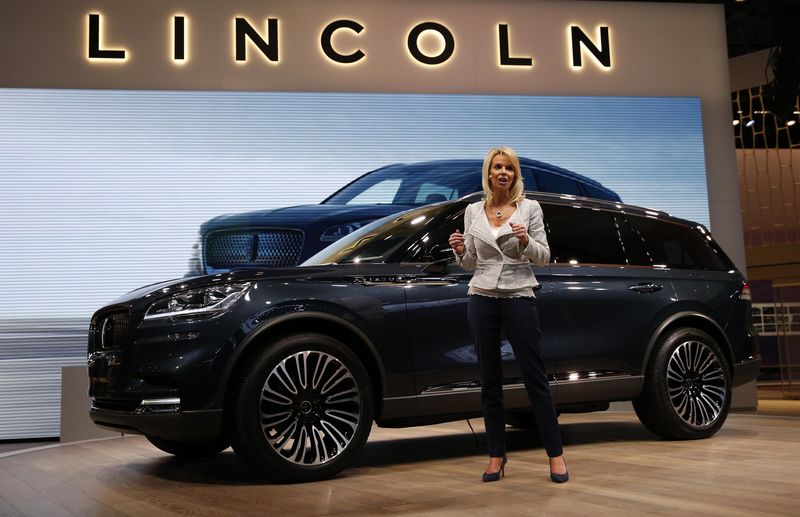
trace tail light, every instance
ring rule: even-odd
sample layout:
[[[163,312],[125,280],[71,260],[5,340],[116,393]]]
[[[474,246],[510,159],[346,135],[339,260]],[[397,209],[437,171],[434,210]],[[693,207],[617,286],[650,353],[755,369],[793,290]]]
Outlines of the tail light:
[[[743,282],[740,297],[741,300],[750,301],[752,301],[751,293],[749,284],[747,282]]]

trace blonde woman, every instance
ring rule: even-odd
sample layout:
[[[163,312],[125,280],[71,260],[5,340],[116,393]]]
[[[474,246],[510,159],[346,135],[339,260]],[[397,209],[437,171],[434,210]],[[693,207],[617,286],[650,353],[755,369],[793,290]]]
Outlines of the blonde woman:
[[[468,317],[479,362],[482,401],[489,453],[489,463],[482,477],[484,482],[500,480],[507,461],[505,446],[505,415],[502,396],[503,378],[500,342],[501,326],[505,331],[512,347],[528,394],[539,431],[550,461],[551,481],[565,483],[569,477],[564,459],[560,431],[540,349],[541,328],[533,290],[538,284],[529,263],[546,266],[550,255],[543,222],[542,210],[538,202],[525,198],[518,156],[510,147],[497,147],[487,152],[482,169],[482,182],[485,199],[469,205],[464,214],[464,234],[457,230],[448,239],[459,264],[466,269],[475,271],[469,285]]]

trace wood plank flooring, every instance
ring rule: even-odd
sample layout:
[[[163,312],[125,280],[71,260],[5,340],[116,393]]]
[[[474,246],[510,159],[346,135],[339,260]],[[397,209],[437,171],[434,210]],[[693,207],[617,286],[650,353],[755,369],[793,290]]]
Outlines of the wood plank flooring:
[[[508,429],[509,461],[503,481],[483,484],[479,479],[486,460],[482,421],[473,421],[479,444],[464,421],[409,429],[375,429],[355,465],[334,479],[310,484],[274,485],[260,479],[240,463],[230,449],[209,460],[182,461],[161,452],[137,436],[59,446],[0,458],[0,516],[45,516],[276,515],[299,516],[334,515],[434,515],[438,516],[491,515],[723,515],[727,516],[798,515],[800,488],[800,418],[733,414],[715,438],[698,441],[663,441],[647,432],[632,413],[605,413],[560,416],[571,481],[561,486],[549,481],[546,457],[535,433]]]

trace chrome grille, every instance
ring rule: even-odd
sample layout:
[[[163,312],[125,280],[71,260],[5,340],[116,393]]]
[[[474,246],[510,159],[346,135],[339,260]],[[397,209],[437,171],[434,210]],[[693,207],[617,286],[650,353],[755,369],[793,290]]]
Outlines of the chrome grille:
[[[127,312],[118,312],[102,315],[90,324],[90,328],[89,337],[90,341],[89,346],[90,350],[106,350],[115,349],[123,347],[127,340],[129,327],[129,316]]]
[[[212,269],[231,269],[239,267],[283,267],[296,265],[302,250],[303,242],[303,233],[295,230],[258,230],[256,231],[236,231],[216,232],[211,234],[207,237],[205,249],[206,255],[206,265]]]

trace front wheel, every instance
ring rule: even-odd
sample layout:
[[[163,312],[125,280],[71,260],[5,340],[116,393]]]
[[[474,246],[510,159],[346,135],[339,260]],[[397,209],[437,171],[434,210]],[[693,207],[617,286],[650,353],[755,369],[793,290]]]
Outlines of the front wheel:
[[[234,450],[243,462],[277,482],[306,482],[331,477],[347,467],[366,441],[371,429],[373,414],[373,393],[368,374],[354,352],[338,340],[322,334],[304,333],[289,336],[265,347],[246,368],[237,387],[230,409],[232,415],[230,434]]]
[[[718,431],[726,419],[731,404],[731,374],[727,359],[713,338],[701,330],[693,328],[681,328],[670,332],[659,341],[646,370],[642,395],[632,403],[642,423],[653,433],[668,439],[697,439],[709,437]]]

